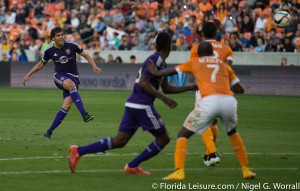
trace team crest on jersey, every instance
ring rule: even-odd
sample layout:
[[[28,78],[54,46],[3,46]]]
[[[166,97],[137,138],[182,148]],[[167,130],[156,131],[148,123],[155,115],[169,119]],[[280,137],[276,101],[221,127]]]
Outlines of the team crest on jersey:
[[[183,74],[179,74],[175,75],[175,81],[178,87],[182,87],[185,83],[186,79],[186,73],[181,73]]]
[[[70,55],[71,51],[70,49],[66,49],[65,51],[68,55],[69,53]]]

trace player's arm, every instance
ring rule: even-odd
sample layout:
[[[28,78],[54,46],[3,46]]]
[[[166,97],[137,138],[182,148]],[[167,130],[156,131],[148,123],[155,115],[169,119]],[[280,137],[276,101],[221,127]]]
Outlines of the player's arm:
[[[22,84],[25,88],[26,87],[26,83],[33,74],[37,72],[44,67],[46,63],[45,64],[42,60],[38,62],[23,78],[22,80]]]
[[[97,66],[95,62],[92,58],[93,57],[90,57],[84,50],[80,55],[84,57],[88,62],[91,66],[94,72],[98,74],[101,72],[101,68]]]
[[[148,63],[146,67],[152,75],[160,77],[163,76],[169,76],[177,74],[177,72],[175,68],[176,67],[170,68],[168,68],[158,71],[157,68],[154,63],[150,62],[151,63]]]
[[[239,83],[234,84],[231,89],[232,89],[233,92],[237,94],[243,94],[245,91],[244,87],[238,82]]]
[[[172,99],[167,97],[158,91],[151,85],[150,80],[150,79],[142,74],[139,81],[139,86],[145,91],[152,96],[160,99],[167,105],[171,108],[175,108],[177,105],[176,101]]]
[[[166,81],[168,80],[164,80],[161,86],[162,89],[165,94],[171,94],[180,93],[188,91],[194,91],[198,90],[198,86],[196,85],[186,86],[182,87],[178,87],[169,85],[170,84]]]

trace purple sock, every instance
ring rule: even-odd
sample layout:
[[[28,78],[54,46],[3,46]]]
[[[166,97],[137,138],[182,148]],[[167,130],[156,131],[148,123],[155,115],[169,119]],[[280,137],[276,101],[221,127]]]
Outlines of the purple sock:
[[[106,138],[104,138],[99,141],[93,143],[89,145],[78,147],[78,152],[80,156],[84,155],[88,153],[93,153],[104,152],[104,151],[112,149],[112,141],[110,137]]]
[[[51,132],[55,130],[55,128],[56,128],[60,125],[62,121],[65,117],[66,116],[68,111],[67,111],[62,108],[61,108],[59,112],[57,114],[52,124],[48,130],[46,131],[49,133],[53,133]]]
[[[162,147],[155,141],[153,141],[153,142],[149,144],[147,148],[141,153],[133,160],[129,163],[128,164],[129,167],[132,168],[136,167],[141,163],[153,157],[159,153],[161,151]]]
[[[72,90],[70,91],[70,95],[72,99],[80,113],[81,113],[82,117],[84,117],[86,113],[86,111],[84,107],[83,103],[79,94],[78,95],[77,89]]]

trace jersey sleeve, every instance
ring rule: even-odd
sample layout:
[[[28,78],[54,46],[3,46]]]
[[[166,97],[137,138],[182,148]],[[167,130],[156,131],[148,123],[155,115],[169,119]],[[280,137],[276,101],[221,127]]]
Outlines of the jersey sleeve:
[[[229,60],[233,62],[233,52],[231,48],[229,46],[228,49],[228,58],[227,56],[226,61]]]
[[[72,45],[73,45],[73,49],[74,49],[76,53],[81,54],[83,51],[82,47],[78,44],[75,42],[73,42]]]
[[[192,70],[192,65],[193,61],[191,59],[182,64],[175,67],[176,70],[178,74],[179,74],[186,72],[190,72],[191,74]]]
[[[51,58],[50,57],[50,53],[47,49],[44,53],[43,57],[42,58],[42,62],[44,63],[48,63]]]
[[[226,68],[229,74],[229,77],[230,85],[233,86],[237,83],[240,82],[239,78],[236,76],[233,70],[230,66],[226,64]]]
[[[142,66],[141,71],[142,75],[143,75],[150,79],[154,78],[155,76],[152,75],[146,68],[147,64],[149,64],[151,59],[152,63],[155,63],[153,59],[151,57],[147,60],[146,61]]]

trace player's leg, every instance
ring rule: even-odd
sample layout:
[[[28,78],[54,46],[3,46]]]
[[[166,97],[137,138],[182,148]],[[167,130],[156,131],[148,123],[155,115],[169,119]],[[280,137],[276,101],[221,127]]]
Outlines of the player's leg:
[[[217,118],[210,126],[209,130],[208,128],[204,133],[202,133],[200,137],[201,137],[205,145],[206,149],[204,157],[204,164],[208,166],[214,166],[217,162],[218,164],[220,160],[216,153],[216,151],[215,142],[217,137],[218,131],[217,122]],[[199,91],[196,91],[195,96],[196,100],[195,105],[195,110],[197,110],[197,108],[201,106],[201,102],[202,100],[201,95]]]
[[[124,147],[135,133],[139,126],[138,125],[134,119],[134,115],[130,112],[130,109],[126,107],[119,128],[117,135],[113,138],[110,137],[104,138],[91,144],[84,146],[79,147],[75,145],[70,146],[70,156],[69,163],[71,171],[73,174],[75,171],[75,169],[80,157],[86,154],[91,153],[105,152],[107,150]]]
[[[71,107],[73,101],[72,100],[70,96],[66,96],[65,98],[65,92],[64,95],[64,99],[63,104],[60,110],[56,115],[53,122],[52,123],[49,129],[45,132],[44,137],[44,138],[49,140],[50,139],[53,132],[61,123],[67,114]]]
[[[86,111],[80,95],[79,96],[78,90],[79,80],[76,78],[68,78],[63,81],[61,85],[62,85],[65,90],[69,91],[71,97],[78,110],[83,118],[84,122],[86,122],[90,121],[94,119],[94,117],[93,115],[89,115]]]
[[[72,173],[74,173],[76,169],[76,166],[81,156],[92,153],[102,153],[108,150],[119,148],[121,148],[125,146],[131,138],[133,134],[129,134],[124,132],[119,131],[117,135],[113,138],[109,137],[104,138],[100,140],[85,146],[80,146],[74,145],[70,146],[70,152],[69,157],[70,155],[69,164]]]
[[[131,174],[135,174],[148,175],[151,173],[143,171],[140,166],[141,163],[154,157],[155,156],[169,143],[170,139],[168,135],[164,124],[162,121],[161,117],[157,112],[154,107],[148,107],[150,108],[142,109],[138,109],[132,110],[133,114],[138,122],[140,126],[142,126],[144,130],[149,131],[156,139],[148,145],[146,149],[144,150],[135,158],[125,166],[125,172]]]
[[[249,168],[248,163],[248,159],[246,149],[244,145],[243,141],[241,137],[238,133],[236,129],[237,123],[237,103],[235,98],[229,96],[223,99],[223,111],[221,111],[221,116],[222,124],[226,131],[231,143],[233,149],[239,161],[241,168],[242,166],[242,170],[243,178],[246,179],[252,179],[256,177],[256,174],[252,172]]]
[[[188,139],[195,133],[189,130],[184,127],[182,127],[178,134],[176,142],[176,144],[174,156],[174,161],[175,171],[162,179],[165,180],[184,180],[185,178],[184,169],[186,156],[187,152],[188,144]]]

